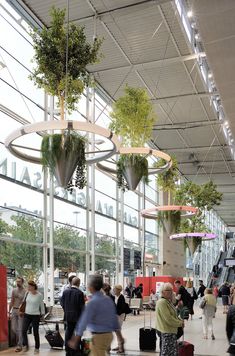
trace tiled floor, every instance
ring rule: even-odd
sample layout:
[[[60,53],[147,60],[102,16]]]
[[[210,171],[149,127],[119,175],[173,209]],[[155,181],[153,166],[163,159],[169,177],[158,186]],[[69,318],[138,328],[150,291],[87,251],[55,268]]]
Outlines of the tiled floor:
[[[199,319],[201,312],[196,306],[195,311],[195,315],[192,321],[188,321],[185,328],[185,340],[189,341],[195,345],[195,355],[206,356],[227,356],[226,350],[228,346],[225,333],[225,316],[222,312],[222,309],[219,305],[216,317],[214,320],[214,331],[216,339],[215,341],[202,339],[202,331],[201,320]],[[155,353],[151,352],[140,352],[138,342],[138,329],[143,326],[143,311],[141,315],[133,316],[128,316],[123,326],[123,333],[126,340],[126,355],[131,356],[149,356],[158,355],[159,349],[157,345],[157,350]],[[51,350],[43,337],[44,331],[43,329],[41,332],[41,346],[40,355],[45,356],[64,356],[64,351]],[[6,351],[0,352],[0,356],[11,355],[17,355],[12,348]],[[19,353],[19,355],[33,356],[33,347],[26,353]],[[154,314],[152,311],[152,319],[154,319]],[[146,312],[146,319],[149,316]],[[30,336],[30,343],[33,344]],[[116,346],[115,341],[113,346]]]

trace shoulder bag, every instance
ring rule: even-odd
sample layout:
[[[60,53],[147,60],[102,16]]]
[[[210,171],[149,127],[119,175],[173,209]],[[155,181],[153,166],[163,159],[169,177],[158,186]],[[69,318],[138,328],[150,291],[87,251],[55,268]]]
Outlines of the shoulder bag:
[[[20,306],[19,307],[19,312],[20,316],[23,316],[25,312],[26,306],[26,300],[28,295],[28,291],[25,295],[25,296]]]

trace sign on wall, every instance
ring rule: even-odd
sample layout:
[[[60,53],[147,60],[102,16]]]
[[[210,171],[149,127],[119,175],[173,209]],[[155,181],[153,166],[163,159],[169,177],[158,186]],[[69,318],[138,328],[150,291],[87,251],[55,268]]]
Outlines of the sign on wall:
[[[134,250],[134,269],[141,269],[141,251],[138,251]]]

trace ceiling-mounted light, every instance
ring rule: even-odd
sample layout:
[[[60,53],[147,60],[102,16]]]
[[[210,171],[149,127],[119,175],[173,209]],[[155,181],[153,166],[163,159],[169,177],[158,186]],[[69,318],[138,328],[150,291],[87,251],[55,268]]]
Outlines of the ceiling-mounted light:
[[[190,18],[194,15],[193,14],[192,10],[189,10],[187,13],[187,17]]]
[[[213,75],[210,71],[208,74],[208,78],[211,79],[213,78]]]
[[[191,25],[191,26],[194,30],[196,27],[196,22],[192,22]]]
[[[196,33],[194,37],[195,37],[195,40],[199,41],[200,40],[200,36],[199,33]]]

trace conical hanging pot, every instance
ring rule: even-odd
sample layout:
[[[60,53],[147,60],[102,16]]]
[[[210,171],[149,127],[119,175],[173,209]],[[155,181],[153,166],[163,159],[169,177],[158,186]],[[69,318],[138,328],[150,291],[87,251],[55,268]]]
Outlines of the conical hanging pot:
[[[201,244],[202,240],[200,237],[193,237],[191,238],[187,238],[187,245],[190,251],[190,252],[192,256],[195,252],[198,246]]]
[[[78,164],[80,157],[77,151],[73,151],[67,152],[63,151],[58,159],[56,159],[55,169],[54,171],[54,175],[60,187],[66,188],[73,175],[74,172]]]
[[[129,164],[127,165],[126,165],[123,171],[123,175],[127,183],[129,190],[134,191],[138,185],[143,176],[142,175],[139,171],[138,173],[134,165]]]

